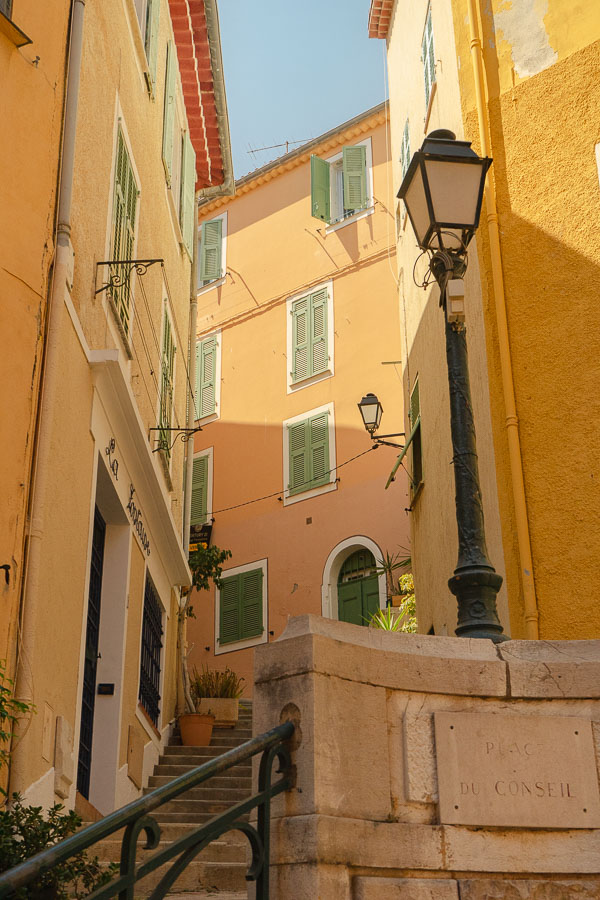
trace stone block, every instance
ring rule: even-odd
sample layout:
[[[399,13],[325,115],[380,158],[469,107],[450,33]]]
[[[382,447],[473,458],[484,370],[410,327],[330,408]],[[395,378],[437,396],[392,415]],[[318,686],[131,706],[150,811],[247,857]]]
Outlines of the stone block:
[[[271,867],[270,882],[270,900],[351,900],[350,878],[347,868],[343,866],[330,866],[319,864],[310,865],[279,865]]]
[[[279,640],[255,650],[255,681],[260,683],[277,677],[287,677],[312,671],[393,689],[473,696],[506,696],[506,663],[499,658],[492,641],[385,632],[326,619],[311,614],[292,618]]]
[[[438,801],[438,788],[434,746],[434,738],[433,715],[429,713],[418,713],[407,709],[403,718],[404,756],[405,764],[405,793],[408,800],[420,803],[433,803]]]
[[[511,697],[542,698],[600,698],[600,641],[584,640],[580,641],[509,641],[498,646],[499,654],[509,667]]]
[[[461,900],[597,900],[600,895],[600,879],[594,880],[577,880],[573,881],[555,880],[506,879],[496,878],[495,879],[459,880]]]
[[[360,876],[353,879],[353,900],[459,900],[458,888],[457,883],[454,879],[442,879],[366,877]]]

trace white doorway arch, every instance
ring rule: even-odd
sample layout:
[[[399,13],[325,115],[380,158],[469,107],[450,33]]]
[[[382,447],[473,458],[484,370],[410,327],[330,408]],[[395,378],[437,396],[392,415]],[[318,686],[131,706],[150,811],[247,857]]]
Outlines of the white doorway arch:
[[[367,549],[372,553],[376,560],[380,561],[383,557],[380,547],[371,539],[363,535],[357,535],[348,538],[337,544],[330,553],[324,567],[322,587],[322,615],[327,618],[338,619],[338,600],[337,593],[339,572],[344,562],[354,551]],[[379,603],[381,610],[386,607],[387,597],[386,578],[384,572],[378,576]]]

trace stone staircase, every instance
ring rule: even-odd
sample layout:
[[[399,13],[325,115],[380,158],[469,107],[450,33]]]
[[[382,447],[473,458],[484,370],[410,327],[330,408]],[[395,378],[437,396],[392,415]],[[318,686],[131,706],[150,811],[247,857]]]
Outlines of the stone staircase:
[[[168,896],[170,900],[210,898],[214,900],[247,900],[247,883],[245,879],[247,868],[248,840],[239,832],[231,831],[206,847],[182,873]],[[161,827],[161,848],[198,827],[251,793],[251,761],[231,769],[159,808],[154,814]],[[214,728],[210,747],[182,747],[178,734],[173,736],[150,777],[147,793],[195,767],[250,739],[252,735],[251,702],[241,701],[239,719],[235,728]],[[93,851],[105,860],[119,860],[121,833],[113,840],[104,841]],[[136,898],[146,898],[165,872],[167,867],[157,870],[136,884]],[[140,849],[137,856],[140,861],[156,852]]]

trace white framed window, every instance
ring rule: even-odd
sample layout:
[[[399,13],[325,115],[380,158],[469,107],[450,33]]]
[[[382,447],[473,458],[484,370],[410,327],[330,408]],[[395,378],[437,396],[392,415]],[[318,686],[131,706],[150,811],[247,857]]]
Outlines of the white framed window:
[[[431,4],[429,5],[427,12],[422,42],[422,50],[421,59],[423,64],[425,95],[425,104],[426,110],[428,110],[431,97],[436,79],[435,72],[435,59],[432,20]]]
[[[147,62],[147,69],[144,73],[149,93],[156,97],[156,79],[157,57],[160,10],[160,0],[134,0],[135,8]]]
[[[172,434],[170,430],[173,422],[176,350],[175,333],[167,299],[164,297],[163,302],[159,394],[158,422],[159,428],[159,447],[168,463],[170,463],[171,454]]]
[[[400,156],[401,172],[401,180],[403,180],[409,167],[411,157],[409,119],[407,117],[404,128],[402,139]],[[404,201],[400,200],[398,206],[398,210],[397,233],[399,234],[406,217],[406,208]]]
[[[192,490],[190,517],[190,543],[194,543],[194,539],[203,525],[208,523],[212,520],[213,500],[213,448],[211,447],[194,454],[193,465]]]
[[[255,646],[268,641],[267,559],[262,559],[223,571],[221,588],[215,588],[215,655]]]
[[[195,227],[195,194],[196,176],[195,153],[186,124],[186,120],[181,90],[179,86],[177,53],[174,42],[170,41],[167,45],[163,123],[162,157],[165,174],[168,200],[172,213],[176,237],[185,247],[190,258],[192,258]]]
[[[304,292],[289,298],[286,303],[287,321],[287,358],[288,362],[287,383],[287,392],[292,393],[334,375],[334,339],[333,284],[331,280],[315,287],[308,293]]]
[[[205,423],[218,419],[220,415],[221,383],[221,330],[202,337],[196,342],[196,355],[195,418]]]
[[[336,476],[334,403],[329,403],[296,416],[283,422],[284,505],[289,505],[337,489]]]
[[[223,284],[226,276],[227,228],[227,212],[214,218],[201,223],[199,227],[198,257],[198,292],[200,293]]]
[[[372,213],[374,204],[373,191],[372,154],[371,137],[354,145],[342,147],[342,151],[324,160],[317,156],[311,156],[311,215],[328,224],[327,233]]]

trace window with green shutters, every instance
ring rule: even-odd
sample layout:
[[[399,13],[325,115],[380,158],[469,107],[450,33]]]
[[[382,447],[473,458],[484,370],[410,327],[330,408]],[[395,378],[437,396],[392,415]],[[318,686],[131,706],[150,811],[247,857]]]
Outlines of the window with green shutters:
[[[165,305],[163,321],[163,337],[161,359],[161,371],[160,392],[159,431],[160,447],[169,459],[171,453],[170,447],[171,441],[171,433],[167,430],[171,427],[174,395],[175,358],[176,350],[171,322]]]
[[[114,180],[111,246],[111,258],[122,262],[134,258],[135,231],[138,200],[138,189],[123,134],[120,127],[118,131]],[[115,268],[113,273],[120,276],[120,285],[109,287],[109,293],[120,325],[125,335],[129,335],[130,325],[131,287],[131,266],[125,266]]]
[[[410,163],[410,140],[409,121],[407,117],[404,128],[401,147],[400,161],[401,163],[401,178],[404,179]]]
[[[328,370],[330,365],[330,356],[328,344],[328,288],[323,288],[315,292],[292,302],[290,312],[292,319],[292,366],[291,377],[293,384]]]
[[[409,417],[411,430],[406,446],[412,446],[411,494],[414,494],[423,480],[422,450],[421,437],[421,421],[419,387],[419,382],[417,378],[414,383],[410,397]]]
[[[160,0],[134,0],[148,67],[145,74],[148,90],[152,96],[156,96],[156,82],[158,39],[160,6]]]
[[[262,567],[244,571],[234,575],[223,577],[219,593],[219,642],[220,646],[261,636],[264,632],[263,611],[264,571]]]
[[[203,525],[206,521],[208,509],[208,491],[209,459],[208,455],[194,457],[193,468],[190,522],[191,527]]]
[[[330,225],[339,222],[368,207],[372,200],[369,196],[369,165],[367,159],[367,143],[363,143],[353,146],[343,147],[341,155],[328,161],[315,156],[311,156],[311,215]]]
[[[168,185],[171,185],[173,160],[175,115],[177,58],[174,43],[170,40],[167,45],[164,104],[163,111],[163,131],[162,158]]]
[[[288,491],[289,497],[331,482],[329,437],[329,412],[323,412],[287,426],[289,463],[289,476]]]
[[[224,218],[220,217],[202,223],[201,228],[198,266],[199,288],[223,277],[223,263],[222,256],[224,232]]]
[[[196,388],[195,392],[196,418],[201,419],[216,413],[217,409],[218,365],[218,339],[216,334],[196,343]]]
[[[180,225],[185,247],[191,259],[193,255],[196,226],[195,188],[196,182],[196,157],[189,134],[185,132],[182,139],[181,188],[181,194],[179,206]]]
[[[433,35],[431,7],[429,6],[427,13],[422,43],[422,60],[424,72],[425,100],[425,106],[428,108],[433,85],[435,81],[435,59]]]

